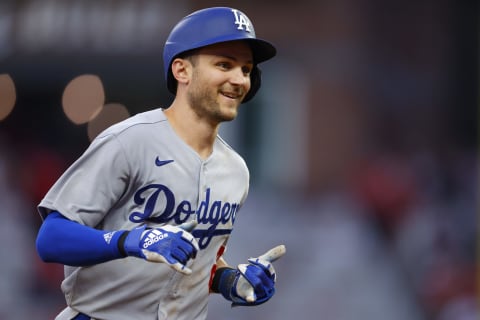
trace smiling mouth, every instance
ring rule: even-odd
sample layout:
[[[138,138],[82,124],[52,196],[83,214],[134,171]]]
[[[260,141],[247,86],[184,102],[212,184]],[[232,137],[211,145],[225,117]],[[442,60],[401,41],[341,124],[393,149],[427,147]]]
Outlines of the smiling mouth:
[[[228,92],[221,92],[222,95],[228,98],[233,99],[238,99],[242,98],[243,95],[238,93]]]
[[[219,93],[224,96],[228,98],[236,100],[239,99],[243,99],[244,93],[243,95],[244,91],[243,88],[240,86],[236,87],[227,86],[220,88],[219,89]]]

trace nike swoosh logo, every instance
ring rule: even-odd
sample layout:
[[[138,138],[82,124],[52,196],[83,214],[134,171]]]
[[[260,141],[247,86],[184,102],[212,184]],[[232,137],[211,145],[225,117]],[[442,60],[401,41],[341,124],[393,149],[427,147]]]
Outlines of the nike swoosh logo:
[[[157,156],[155,160],[156,167],[157,166],[162,166],[172,162],[174,162],[174,160],[160,160],[158,156]]]

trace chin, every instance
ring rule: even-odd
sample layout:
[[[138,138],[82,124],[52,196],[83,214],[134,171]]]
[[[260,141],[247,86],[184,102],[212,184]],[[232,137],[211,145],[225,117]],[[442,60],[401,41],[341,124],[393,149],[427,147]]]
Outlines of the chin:
[[[233,113],[227,113],[229,114],[224,113],[220,115],[221,120],[222,122],[226,122],[233,121],[237,116],[237,112]]]
[[[217,119],[221,122],[226,122],[234,120],[237,116],[238,113],[236,109],[234,110],[226,110],[220,111],[217,115]]]
[[[237,117],[238,113],[239,103],[234,103],[236,104],[227,105],[229,106],[225,105],[222,107],[221,107],[218,114],[221,119],[222,117],[222,121],[230,121],[234,120]]]

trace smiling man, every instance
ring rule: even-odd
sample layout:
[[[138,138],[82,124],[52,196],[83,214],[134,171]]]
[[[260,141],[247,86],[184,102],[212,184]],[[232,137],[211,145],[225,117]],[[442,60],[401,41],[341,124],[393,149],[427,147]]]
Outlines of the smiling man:
[[[216,7],[197,11],[184,18],[174,27],[165,44],[164,53],[165,76],[168,89],[176,95],[172,105],[138,114],[107,129],[96,138],[85,152],[58,180],[38,206],[43,222],[37,237],[37,250],[43,261],[65,264],[65,279],[61,285],[68,305],[55,319],[129,319],[206,319],[209,293],[220,293],[234,305],[253,306],[266,302],[274,295],[276,276],[272,263],[286,252],[284,246],[279,246],[261,256],[231,268],[222,256],[239,210],[246,199],[249,188],[249,171],[244,161],[218,134],[220,123],[236,119],[241,103],[251,100],[260,87],[261,75],[258,64],[273,57],[277,53],[273,45],[256,37],[252,23],[244,13],[228,7]]]
[[[192,66],[185,66],[191,70],[190,79],[185,79],[180,73],[178,69],[184,66],[181,60],[174,61],[173,66],[176,79],[180,87],[177,91],[186,91],[186,95],[187,99],[186,104],[190,106],[199,118],[211,118],[213,126],[221,122],[233,120],[236,116],[238,107],[244,98],[250,87],[250,73],[253,68],[253,60],[251,50],[247,43],[237,40],[237,41],[215,44],[196,50],[189,60]],[[179,96],[184,95],[181,92]]]
[[[214,44],[191,51],[181,58],[175,58],[171,65],[171,73],[177,83],[176,98],[170,107],[166,110],[165,114],[173,126],[198,126],[199,132],[190,128],[183,133],[194,136],[199,133],[208,135],[209,139],[200,142],[208,142],[204,151],[200,146],[196,151],[201,155],[208,156],[211,152],[212,143],[216,138],[220,123],[233,120],[237,115],[239,107],[251,87],[250,74],[254,66],[251,48],[248,44],[240,40]]]

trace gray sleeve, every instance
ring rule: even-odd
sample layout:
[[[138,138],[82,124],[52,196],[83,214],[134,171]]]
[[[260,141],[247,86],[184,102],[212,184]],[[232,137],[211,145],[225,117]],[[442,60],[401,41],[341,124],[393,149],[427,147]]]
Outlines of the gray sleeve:
[[[70,219],[89,226],[96,226],[104,217],[125,191],[129,182],[129,176],[130,168],[124,150],[114,134],[95,139],[82,156],[70,166],[51,188],[38,206],[38,210],[43,219],[50,211],[58,211]]]

